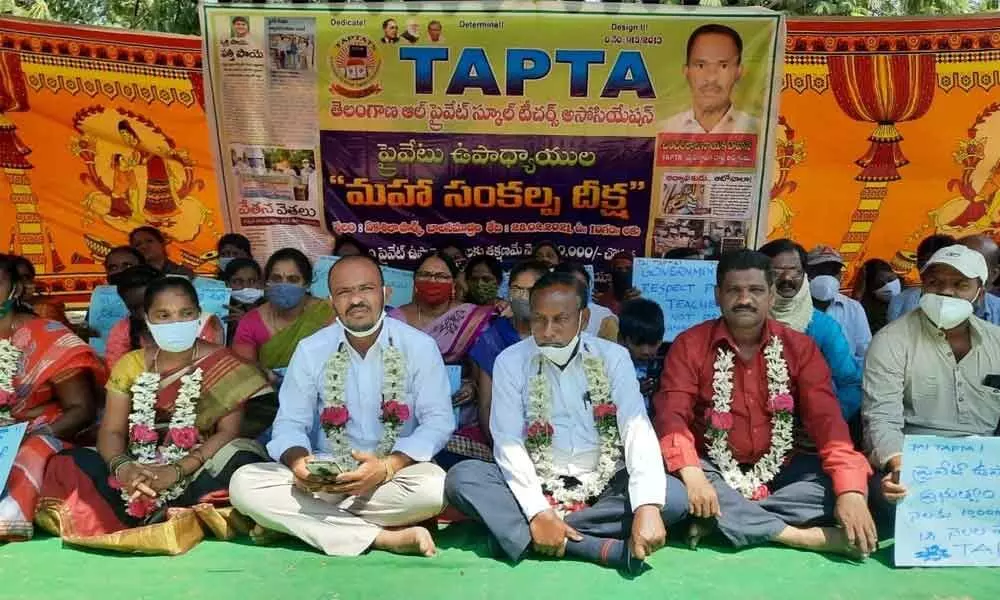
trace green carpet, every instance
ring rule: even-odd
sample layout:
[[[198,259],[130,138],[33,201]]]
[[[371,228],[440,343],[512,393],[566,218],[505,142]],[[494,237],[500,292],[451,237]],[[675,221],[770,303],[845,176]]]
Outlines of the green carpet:
[[[891,546],[863,564],[854,564],[835,558],[771,546],[736,552],[716,544],[693,551],[675,545],[663,549],[649,561],[654,569],[633,580],[589,564],[528,559],[516,567],[482,556],[486,550],[479,530],[472,524],[454,525],[438,534],[439,555],[431,559],[395,556],[377,552],[357,558],[329,558],[294,542],[275,547],[255,547],[249,544],[207,540],[180,557],[144,557],[85,552],[63,547],[58,539],[48,538],[0,546],[0,598],[59,600],[184,600],[203,599],[346,600],[365,599],[460,600],[497,599],[530,600],[639,599],[643,600],[786,599],[830,600],[907,599],[956,599],[997,600],[1000,596],[1000,569],[891,569]]]

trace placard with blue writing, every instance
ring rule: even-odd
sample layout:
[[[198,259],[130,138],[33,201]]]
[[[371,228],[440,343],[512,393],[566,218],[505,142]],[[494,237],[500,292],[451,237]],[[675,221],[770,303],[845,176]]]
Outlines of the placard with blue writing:
[[[720,313],[715,297],[717,261],[637,258],[634,262],[633,285],[642,291],[642,296],[656,302],[664,312],[665,333],[664,340],[671,342],[683,331],[706,320],[718,318]]]
[[[906,497],[896,507],[895,566],[943,567],[948,566],[1000,566],[1000,437],[947,438],[934,436],[907,435],[904,442],[903,463],[900,482],[907,488]]]
[[[25,421],[8,426],[0,427],[0,493],[5,490],[6,484],[16,456],[28,425]]]

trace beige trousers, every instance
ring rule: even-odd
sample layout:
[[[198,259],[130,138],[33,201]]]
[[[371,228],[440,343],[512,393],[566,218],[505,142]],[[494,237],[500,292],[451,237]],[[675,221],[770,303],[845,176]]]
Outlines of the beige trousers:
[[[322,493],[311,494],[294,487],[292,471],[280,463],[262,463],[244,466],[235,472],[230,483],[231,503],[237,510],[253,519],[262,527],[294,536],[329,555],[354,557],[369,548],[383,528],[413,525],[438,515],[445,506],[444,490],[445,472],[433,463],[416,463],[397,472],[392,480],[378,487],[367,496],[347,496]]]

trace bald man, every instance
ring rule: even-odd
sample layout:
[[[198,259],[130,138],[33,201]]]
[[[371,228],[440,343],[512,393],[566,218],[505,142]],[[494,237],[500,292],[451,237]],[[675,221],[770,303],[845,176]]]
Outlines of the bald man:
[[[995,325],[1000,325],[1000,296],[987,292],[993,282],[997,281],[1000,276],[1000,247],[992,237],[984,234],[963,237],[957,242],[981,254],[986,261],[989,275],[982,296],[975,304],[975,313],[978,317]]]

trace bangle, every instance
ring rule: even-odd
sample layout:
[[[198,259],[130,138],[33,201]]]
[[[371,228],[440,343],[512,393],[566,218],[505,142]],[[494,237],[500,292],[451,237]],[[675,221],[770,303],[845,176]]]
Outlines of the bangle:
[[[114,478],[120,480],[119,475],[120,470],[124,467],[132,464],[135,462],[131,459],[127,459],[117,464],[112,472]]]
[[[381,483],[385,483],[391,480],[394,476],[395,472],[387,458],[385,458],[380,461],[385,469],[386,473],[385,477]]]
[[[180,462],[174,462],[170,465],[174,468],[177,478],[176,483],[180,483],[184,481],[185,477],[183,469],[179,463]]]
[[[199,468],[203,466],[206,462],[205,458],[200,451],[200,449],[195,449],[190,452],[187,456],[199,461]]]
[[[132,458],[126,454],[119,454],[111,459],[108,463],[108,469],[111,474],[116,477],[119,469],[125,464],[132,462]]]

